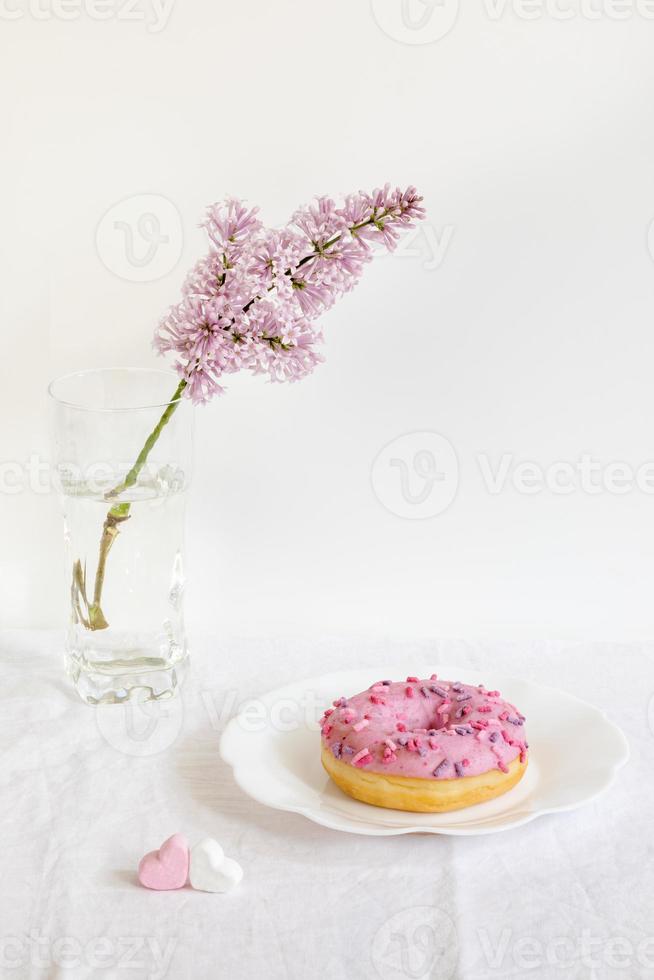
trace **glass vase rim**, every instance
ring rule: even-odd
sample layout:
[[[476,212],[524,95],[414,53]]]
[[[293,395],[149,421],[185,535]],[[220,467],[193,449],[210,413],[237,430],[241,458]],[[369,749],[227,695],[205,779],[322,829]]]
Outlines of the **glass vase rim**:
[[[179,386],[181,379],[175,372],[168,369],[159,368],[114,366],[105,368],[88,368],[65,373],[54,378],[47,384],[47,392],[50,399],[55,403],[69,409],[82,412],[106,414],[159,410],[163,411],[175,402],[184,401],[181,396],[176,399],[170,398],[166,399],[154,398],[150,400],[141,399],[139,403],[106,407],[84,403],[56,393],[56,387],[79,378],[98,376],[99,377],[116,374],[167,378],[175,388]]]

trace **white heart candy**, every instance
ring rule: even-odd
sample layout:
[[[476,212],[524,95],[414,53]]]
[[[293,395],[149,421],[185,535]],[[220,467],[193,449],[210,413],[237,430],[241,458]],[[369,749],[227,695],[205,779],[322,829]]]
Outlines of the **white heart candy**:
[[[189,879],[190,883],[194,889],[210,892],[225,893],[236,887],[242,879],[243,871],[241,867],[235,860],[225,857],[223,849],[217,841],[211,838],[206,838],[192,848],[190,856]]]

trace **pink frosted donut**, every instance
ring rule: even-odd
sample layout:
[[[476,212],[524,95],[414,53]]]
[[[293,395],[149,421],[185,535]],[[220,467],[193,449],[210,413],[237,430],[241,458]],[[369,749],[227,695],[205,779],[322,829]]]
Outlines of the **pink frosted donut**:
[[[322,763],[333,781],[351,797],[376,805],[405,810],[434,812],[456,809],[498,796],[515,785],[526,771],[528,746],[524,726],[525,718],[514,706],[501,698],[499,691],[439,679],[435,674],[425,681],[411,675],[403,682],[380,681],[353,697],[340,697],[321,719]]]

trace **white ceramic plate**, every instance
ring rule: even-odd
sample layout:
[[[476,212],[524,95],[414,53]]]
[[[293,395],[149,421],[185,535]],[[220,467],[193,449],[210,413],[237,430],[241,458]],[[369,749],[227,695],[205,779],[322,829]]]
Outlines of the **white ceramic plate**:
[[[417,814],[380,808],[353,800],[338,789],[327,776],[320,762],[320,737],[317,719],[336,697],[360,692],[382,677],[401,677],[407,672],[391,668],[340,672],[297,682],[271,692],[249,704],[226,727],[219,746],[223,759],[233,767],[235,780],[244,791],[260,803],[278,809],[298,813],[319,824],[340,831],[370,835],[392,835],[421,832],[461,835],[485,834],[513,828],[545,814],[574,809],[595,798],[610,786],[618,769],[628,761],[629,749],[624,735],[598,708],[562,691],[507,676],[480,677],[466,670],[441,666],[420,669],[424,677],[435,671],[440,677],[476,684],[482,680],[498,690],[527,716],[526,729],[530,747],[529,768],[520,783],[500,798],[446,814]]]

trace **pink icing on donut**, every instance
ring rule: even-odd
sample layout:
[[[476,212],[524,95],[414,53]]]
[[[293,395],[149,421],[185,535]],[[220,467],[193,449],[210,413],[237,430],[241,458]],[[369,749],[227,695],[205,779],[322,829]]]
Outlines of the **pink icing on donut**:
[[[343,697],[334,702],[338,710],[329,709],[322,721],[322,738],[335,757],[348,764],[373,772],[410,777],[445,779],[478,775],[493,769],[508,771],[508,764],[518,757],[525,763],[528,749],[524,727],[524,717],[495,690],[487,691],[483,685],[474,686],[439,680],[433,675],[425,681],[412,676],[401,682],[379,681],[366,691],[348,698]]]

